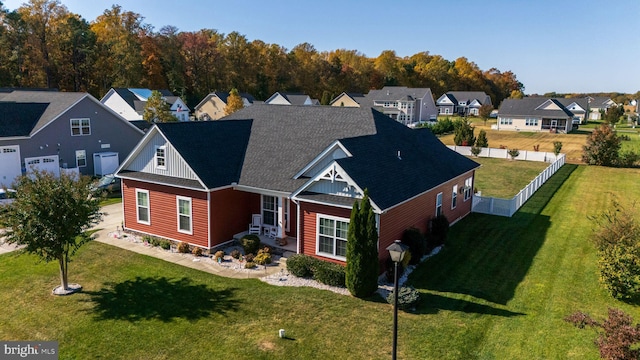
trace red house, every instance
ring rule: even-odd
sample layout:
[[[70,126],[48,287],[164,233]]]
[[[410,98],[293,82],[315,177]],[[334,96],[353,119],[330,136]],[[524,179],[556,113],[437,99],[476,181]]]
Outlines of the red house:
[[[209,249],[232,240],[234,235],[248,230],[253,214],[260,214],[260,230],[293,243],[297,252],[340,263],[345,261],[348,223],[352,206],[367,188],[377,218],[379,234],[380,261],[387,257],[385,248],[401,236],[405,229],[412,227],[425,231],[428,221],[438,214],[443,214],[453,223],[470,213],[474,173],[477,163],[448,149],[430,131],[411,129],[372,109],[336,107],[253,105],[218,121],[155,124],[119,168],[118,175],[122,180],[124,216],[124,228]]]

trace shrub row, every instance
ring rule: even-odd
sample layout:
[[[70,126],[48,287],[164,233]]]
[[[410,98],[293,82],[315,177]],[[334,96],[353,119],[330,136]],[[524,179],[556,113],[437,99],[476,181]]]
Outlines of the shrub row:
[[[168,240],[159,238],[152,236],[144,236],[143,240],[153,246],[158,246],[165,250],[171,249],[170,248],[172,243]]]
[[[310,277],[319,282],[327,285],[343,287],[345,286],[345,271],[344,267],[338,264],[328,262],[306,255],[300,254],[296,254],[287,259],[287,270],[292,274],[299,277]]]

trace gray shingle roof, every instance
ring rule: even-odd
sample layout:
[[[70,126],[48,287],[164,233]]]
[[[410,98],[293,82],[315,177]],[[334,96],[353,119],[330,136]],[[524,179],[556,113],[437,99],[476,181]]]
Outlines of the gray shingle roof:
[[[384,209],[427,191],[440,184],[480,166],[473,161],[450,150],[429,131],[410,129],[379,112],[368,108],[254,105],[238,111],[218,121],[182,123],[162,123],[156,125],[209,189],[229,185],[234,182],[238,185],[288,193],[298,190],[309,179],[305,178],[294,179],[295,175],[338,139],[354,156],[337,160],[358,185],[369,190],[372,200]],[[302,197],[319,198],[344,206],[350,204],[353,200],[336,199],[330,196],[306,193]],[[397,159],[398,150],[402,159]]]
[[[474,100],[478,100],[480,104],[484,105],[485,102],[490,103],[491,100],[485,92],[479,91],[451,91],[446,93],[451,96],[455,99],[454,103],[457,105],[459,101],[467,101],[467,104]],[[488,97],[488,101],[486,101],[487,99]]]
[[[406,99],[407,96],[411,96],[413,98],[423,98],[430,89],[428,88],[410,88],[402,86],[386,86],[381,89],[377,90],[370,90],[368,94],[365,94],[365,98],[369,99],[371,101],[395,101],[403,99]]]
[[[33,128],[31,132],[32,133],[39,130],[83,98],[88,95],[87,93],[71,92],[28,91],[14,91],[2,97],[2,101],[9,101],[23,103],[44,103],[49,104],[40,118]]]
[[[216,188],[230,185],[234,182],[238,182],[251,132],[251,120],[224,122],[217,121],[207,122],[188,122],[156,123],[158,128],[208,188]]]
[[[499,116],[503,117],[508,116],[532,116],[546,118],[571,119],[574,115],[571,111],[567,110],[558,100],[541,97],[528,97],[521,99],[506,99],[502,102],[498,111]],[[560,110],[544,110],[537,108],[548,100],[552,101],[562,109]]]
[[[0,101],[0,137],[10,137],[29,136],[40,118],[47,108],[48,104],[44,103],[26,103],[6,102]]]

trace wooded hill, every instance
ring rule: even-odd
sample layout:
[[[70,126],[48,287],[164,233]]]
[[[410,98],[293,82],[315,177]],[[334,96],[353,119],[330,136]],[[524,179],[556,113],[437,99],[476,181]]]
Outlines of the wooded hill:
[[[71,12],[57,0],[30,0],[11,13],[0,3],[0,87],[56,88],[63,91],[86,91],[99,98],[112,87],[138,87],[154,89],[168,89],[182,97],[192,106],[213,90],[228,91],[232,88],[252,94],[257,100],[264,100],[276,91],[303,92],[325,104],[342,92],[364,93],[388,85],[431,88],[435,98],[450,90],[467,91],[486,91],[496,106],[513,92],[525,90],[514,73],[493,68],[483,71],[473,62],[463,57],[451,61],[425,51],[406,57],[400,57],[392,50],[385,50],[377,58],[369,58],[356,50],[339,49],[320,53],[310,43],[302,43],[289,50],[277,44],[269,44],[259,40],[250,41],[238,32],[224,34],[212,29],[204,29],[194,32],[182,32],[170,25],[155,31],[151,25],[143,23],[144,17],[115,5],[91,22]]]

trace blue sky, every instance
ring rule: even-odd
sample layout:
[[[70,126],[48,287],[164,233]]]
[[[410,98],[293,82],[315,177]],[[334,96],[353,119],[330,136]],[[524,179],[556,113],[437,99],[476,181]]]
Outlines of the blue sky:
[[[409,56],[422,51],[440,55],[449,60],[464,56],[484,70],[494,67],[502,71],[512,71],[525,86],[525,93],[619,92],[634,93],[640,90],[640,0],[474,0],[441,0],[369,1],[329,0],[307,2],[302,0],[241,1],[195,0],[170,1],[166,0],[133,0],[116,2],[100,0],[60,0],[68,9],[91,22],[113,4],[120,4],[124,10],[136,12],[145,17],[143,21],[158,30],[165,25],[173,25],[183,32],[210,28],[226,34],[236,30],[250,41],[256,39],[290,48],[307,41],[320,51],[340,49],[358,50],[369,57],[377,57],[383,50],[395,50],[398,56]],[[8,10],[16,10],[25,0],[0,0]]]

